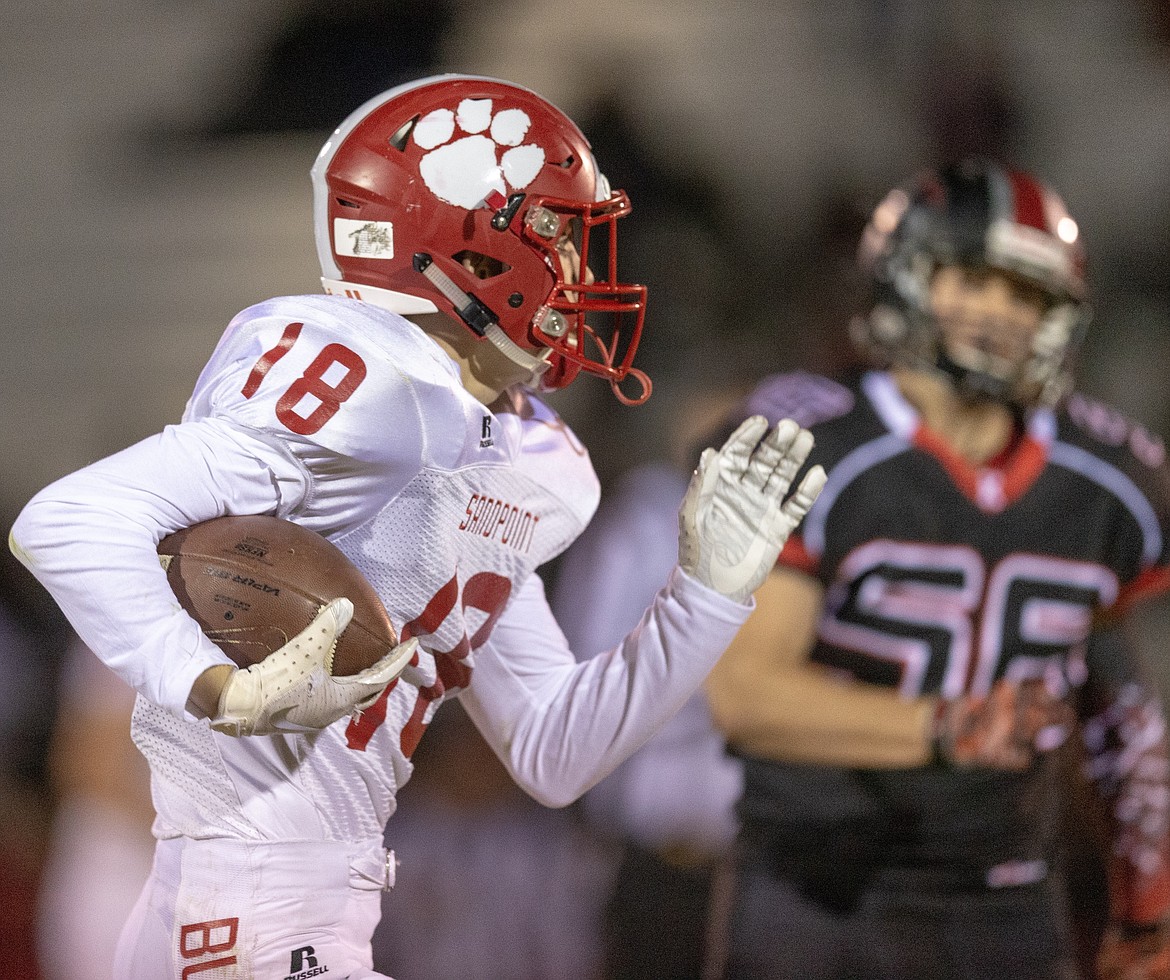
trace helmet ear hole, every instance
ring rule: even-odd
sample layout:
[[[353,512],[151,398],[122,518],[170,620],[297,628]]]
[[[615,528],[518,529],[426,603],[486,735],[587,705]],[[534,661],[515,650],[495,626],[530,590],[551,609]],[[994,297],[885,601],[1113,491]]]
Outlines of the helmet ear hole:
[[[408,140],[420,117],[418,114],[412,117],[390,136],[387,141],[389,146],[400,152],[405,152]]]
[[[483,280],[494,278],[510,270],[511,266],[494,257],[470,250],[464,250],[452,256],[453,260],[463,266],[469,272],[478,279]]]

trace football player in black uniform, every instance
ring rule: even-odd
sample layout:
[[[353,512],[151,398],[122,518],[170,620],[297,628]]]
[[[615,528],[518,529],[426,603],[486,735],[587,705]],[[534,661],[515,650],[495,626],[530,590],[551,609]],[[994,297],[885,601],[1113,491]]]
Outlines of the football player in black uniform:
[[[707,688],[716,722],[747,768],[720,950],[727,979],[1073,978],[1080,976],[1053,857],[1062,797],[1071,782],[1060,745],[1078,717],[1091,780],[1107,807],[1110,921],[1097,957],[1101,977],[1170,977],[1165,923],[1170,904],[1167,759],[1164,709],[1122,626],[1134,602],[1170,589],[1170,486],[1163,442],[1109,408],[1071,391],[1069,365],[1089,317],[1079,230],[1055,193],[1031,176],[988,161],[969,160],[896,189],[875,209],[860,250],[875,288],[872,309],[853,324],[856,337],[879,366],[842,381],[804,374],[770,376],[749,397],[749,410],[795,417],[816,435],[815,459],[830,471],[825,490],[757,596],[758,609],[715,671]]]

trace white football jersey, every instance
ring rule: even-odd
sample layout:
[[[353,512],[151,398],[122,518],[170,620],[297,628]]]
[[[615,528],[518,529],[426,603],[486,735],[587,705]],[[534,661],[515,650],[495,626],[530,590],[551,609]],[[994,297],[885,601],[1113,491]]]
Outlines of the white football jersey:
[[[242,312],[232,323],[201,376],[185,413],[185,421],[216,417],[247,426],[287,452],[267,461],[281,482],[305,488],[277,512],[326,536],[353,560],[379,593],[399,634],[419,637],[423,662],[355,723],[335,725],[313,740],[312,752],[297,749],[303,735],[271,739],[267,762],[282,778],[251,804],[265,811],[256,819],[235,805],[240,793],[232,768],[253,769],[257,739],[223,739],[204,726],[181,721],[165,709],[140,699],[133,725],[134,739],[155,766],[160,821],[191,837],[251,832],[250,824],[281,829],[280,836],[303,836],[299,823],[311,819],[312,835],[355,841],[379,834],[392,809],[395,791],[411,771],[408,756],[441,699],[469,681],[476,653],[514,589],[579,535],[598,503],[598,483],[584,447],[544,404],[517,392],[508,411],[494,414],[465,391],[449,358],[416,325],[374,306],[326,296],[272,300]],[[224,768],[192,770],[184,760],[213,753],[223,756]]]
[[[577,665],[548,609],[536,568],[564,550],[582,531],[598,505],[598,482],[584,447],[546,404],[517,389],[504,410],[490,411],[463,389],[456,366],[418,326],[382,309],[338,296],[276,298],[246,310],[233,320],[199,379],[182,423],[48,487],[25,509],[14,531],[14,548],[54,595],[86,643],[138,690],[133,737],[151,764],[157,836],[362,841],[380,837],[411,768],[410,755],[441,700],[455,693],[521,785],[546,803],[566,804],[629,754],[687,699],[749,612],[677,571],[637,630],[611,654]],[[347,554],[376,588],[402,637],[418,637],[422,658],[374,706],[319,733],[233,738],[213,731],[184,710],[191,683],[207,667],[227,661],[178,607],[153,554],[158,540],[175,529],[227,513],[272,513],[320,532]]]

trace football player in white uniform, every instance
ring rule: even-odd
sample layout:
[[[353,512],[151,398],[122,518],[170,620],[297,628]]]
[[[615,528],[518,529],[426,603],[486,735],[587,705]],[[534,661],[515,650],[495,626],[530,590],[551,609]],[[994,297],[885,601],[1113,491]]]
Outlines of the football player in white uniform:
[[[448,74],[400,86],[360,106],[330,137],[313,167],[316,233],[326,295],[271,298],[234,318],[195,386],[181,423],[56,482],[28,503],[13,528],[10,546],[53,595],[87,645],[138,691],[132,734],[151,766],[157,845],[153,871],[120,942],[116,974],[122,978],[373,976],[369,941],[395,869],[382,837],[424,728],[444,699],[456,695],[518,783],[546,805],[567,805],[636,749],[692,694],[749,614],[752,595],[824,482],[819,467],[788,494],[813,441],[796,423],[749,419],[721,449],[706,451],[680,511],[679,564],[637,627],[612,651],[578,664],[551,615],[536,568],[565,549],[590,520],[599,488],[585,448],[534,392],[564,386],[581,372],[599,376],[628,404],[645,400],[650,380],[632,365],[645,311],[645,288],[617,281],[615,223],[630,210],[626,194],[609,188],[582,133],[560,111],[529,90],[496,80]],[[263,513],[302,523],[339,545],[375,586],[400,633],[402,644],[356,678],[331,679],[318,667],[353,610],[345,596],[325,605],[313,626],[258,666],[237,670],[179,606],[156,559],[157,541],[175,530],[222,515]]]

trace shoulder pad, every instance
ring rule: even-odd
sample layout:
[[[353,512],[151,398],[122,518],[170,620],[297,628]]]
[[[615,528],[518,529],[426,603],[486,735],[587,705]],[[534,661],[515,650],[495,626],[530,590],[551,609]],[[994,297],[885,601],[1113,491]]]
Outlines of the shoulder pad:
[[[742,402],[738,414],[742,417],[758,414],[763,415],[773,424],[784,418],[789,418],[806,428],[844,415],[851,410],[855,402],[855,396],[848,388],[826,377],[800,371],[766,376]]]
[[[1078,430],[1101,446],[1125,450],[1139,463],[1151,469],[1158,469],[1166,463],[1166,445],[1163,439],[1108,405],[1075,391],[1065,402],[1065,409],[1068,417]]]

